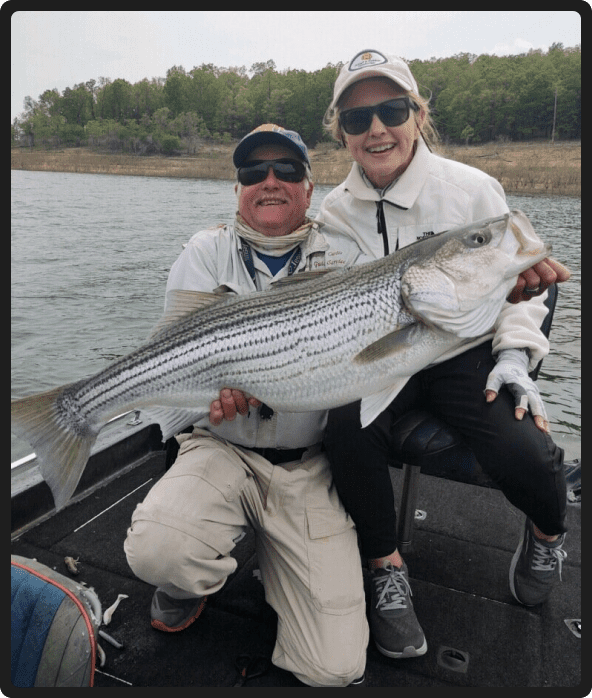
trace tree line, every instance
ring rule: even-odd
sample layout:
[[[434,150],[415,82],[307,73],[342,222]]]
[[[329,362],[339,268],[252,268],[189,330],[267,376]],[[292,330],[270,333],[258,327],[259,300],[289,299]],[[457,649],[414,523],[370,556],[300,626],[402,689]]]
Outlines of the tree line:
[[[28,96],[24,99],[24,112],[11,124],[11,145],[57,147],[87,145],[141,154],[162,153],[197,153],[206,140],[231,143],[262,123],[276,123],[299,132],[309,147],[331,139],[322,127],[324,113],[331,99],[334,82],[342,64],[329,64],[318,71],[291,70],[277,71],[273,60],[253,64],[249,72],[244,66],[223,68],[206,63],[187,72],[181,65],[170,68],[165,78],[144,79],[134,84],[122,79],[100,77],[65,89],[61,95],[57,89],[48,89],[35,100]],[[424,97],[428,97],[433,118],[441,138],[448,143],[481,143],[499,139],[515,141],[539,138],[581,139],[581,46],[566,48],[557,42],[546,52],[534,50],[518,55],[502,57],[464,53],[445,58],[408,62]]]

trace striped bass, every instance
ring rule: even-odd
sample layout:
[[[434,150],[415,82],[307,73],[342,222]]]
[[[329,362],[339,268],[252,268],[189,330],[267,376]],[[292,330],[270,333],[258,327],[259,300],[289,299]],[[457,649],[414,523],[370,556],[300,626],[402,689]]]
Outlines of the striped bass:
[[[164,441],[209,413],[210,404],[225,387],[238,389],[278,411],[299,412],[332,408],[371,396],[422,369],[452,349],[490,332],[519,273],[545,258],[551,249],[539,240],[523,212],[515,211],[503,216],[485,220],[419,241],[377,261],[312,277],[310,272],[296,275],[266,291],[239,296],[175,291],[165,316],[147,343],[89,378],[11,402],[12,428],[16,435],[32,443],[43,475],[52,492],[57,510],[64,506],[75,490],[99,430],[115,415],[139,407],[161,426]]]

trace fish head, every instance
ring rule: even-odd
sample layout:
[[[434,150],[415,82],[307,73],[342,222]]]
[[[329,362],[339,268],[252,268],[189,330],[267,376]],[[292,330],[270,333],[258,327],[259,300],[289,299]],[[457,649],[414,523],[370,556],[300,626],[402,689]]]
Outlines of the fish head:
[[[429,325],[465,338],[482,336],[491,330],[507,297],[517,281],[518,275],[549,255],[551,247],[540,240],[523,212],[515,210],[500,217],[483,220],[462,228],[448,231],[429,239],[424,251],[419,248],[415,259],[402,276],[402,297],[409,311]]]

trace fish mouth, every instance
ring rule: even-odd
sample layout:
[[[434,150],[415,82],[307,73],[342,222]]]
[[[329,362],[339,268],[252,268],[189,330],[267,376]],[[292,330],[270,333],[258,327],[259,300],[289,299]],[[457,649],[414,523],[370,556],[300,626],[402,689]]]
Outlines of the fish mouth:
[[[520,254],[525,257],[525,259],[519,270],[519,274],[538,263],[550,255],[553,249],[552,245],[545,243],[538,251],[526,250]]]
[[[552,245],[543,242],[536,250],[526,246],[519,248],[516,254],[517,259],[515,265],[510,265],[504,278],[508,279],[513,278],[542,261],[550,255],[552,251]],[[517,242],[521,243],[519,237]]]
[[[527,217],[522,211],[514,210],[510,212],[508,222],[513,235],[519,246],[516,254],[522,259],[518,273],[522,272],[541,261],[552,252],[552,245],[551,245],[540,240]]]

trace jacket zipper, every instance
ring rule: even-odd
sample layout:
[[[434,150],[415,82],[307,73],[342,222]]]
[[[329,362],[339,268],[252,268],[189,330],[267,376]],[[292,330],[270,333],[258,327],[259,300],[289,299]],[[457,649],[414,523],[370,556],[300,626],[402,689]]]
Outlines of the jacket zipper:
[[[379,235],[382,235],[384,252],[384,256],[387,256],[389,253],[389,249],[388,234],[387,230],[383,207],[383,200],[377,201],[377,211],[376,215],[377,219],[377,230]]]

